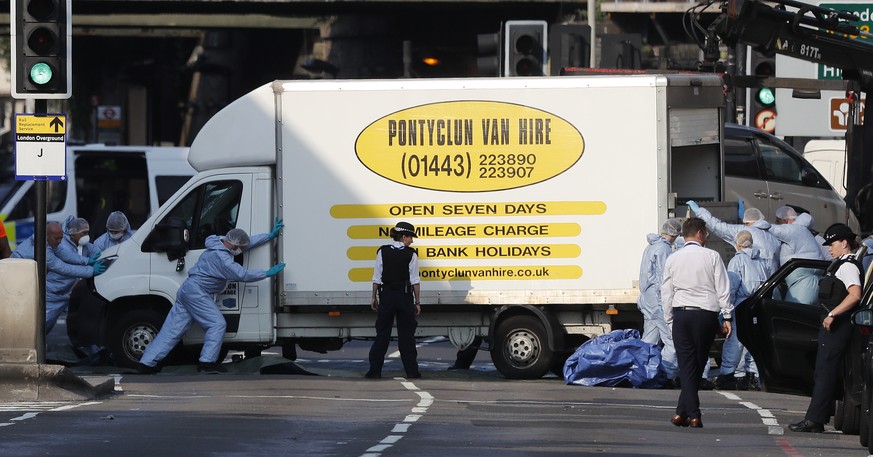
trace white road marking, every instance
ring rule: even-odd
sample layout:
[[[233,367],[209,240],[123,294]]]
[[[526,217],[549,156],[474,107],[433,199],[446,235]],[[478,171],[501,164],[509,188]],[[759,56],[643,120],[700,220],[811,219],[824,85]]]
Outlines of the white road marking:
[[[50,402],[18,402],[0,403],[0,412],[25,412],[24,414],[10,419],[6,422],[0,423],[0,427],[10,426],[22,421],[34,418],[43,412],[58,412],[67,411],[79,407],[93,405],[103,403],[98,401],[96,402],[72,403],[66,402]]]
[[[760,407],[753,403],[744,401],[738,396],[732,393],[720,391],[716,392],[731,400],[736,401],[741,405],[758,413],[761,418],[763,425],[768,426],[768,435],[784,435],[784,428],[780,426],[771,411]]]
[[[401,440],[408,431],[412,424],[418,421],[433,403],[434,399],[432,395],[425,391],[420,390],[414,383],[408,381],[403,378],[393,378],[399,381],[403,387],[417,394],[421,399],[417,405],[411,409],[412,414],[407,415],[402,422],[395,424],[389,435],[380,441],[379,445],[370,447],[361,457],[381,457],[382,453]]]

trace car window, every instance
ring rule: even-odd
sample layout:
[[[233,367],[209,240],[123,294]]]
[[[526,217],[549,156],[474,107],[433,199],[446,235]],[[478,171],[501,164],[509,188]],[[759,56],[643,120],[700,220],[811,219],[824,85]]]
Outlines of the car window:
[[[726,138],[723,144],[725,159],[725,174],[732,177],[737,177],[753,179],[761,179],[761,175],[755,150],[750,140]]]
[[[765,167],[767,179],[785,183],[825,189],[831,189],[830,183],[811,165],[799,155],[763,138],[758,138],[756,141]]]
[[[780,148],[776,145],[760,138],[755,140],[760,151],[766,174],[766,179],[789,183],[801,184],[801,171],[803,168],[799,158],[795,157],[787,151]]]
[[[217,181],[204,184],[192,191],[161,220],[163,224],[171,218],[181,218],[191,231],[191,249],[204,249],[206,238],[211,235],[224,235],[231,229],[236,227],[242,191],[242,183],[234,180],[228,181]]]
[[[794,303],[812,306],[821,306],[818,297],[818,284],[825,271],[823,268],[798,268],[784,277],[772,291],[772,298],[783,302]]]
[[[59,212],[63,210],[65,205],[67,194],[67,181],[63,180],[59,181],[47,181],[46,188],[47,195],[46,198],[46,212],[49,214]],[[35,186],[31,186],[25,193],[21,199],[7,216],[6,220],[11,221],[32,218],[34,217],[35,193]]]

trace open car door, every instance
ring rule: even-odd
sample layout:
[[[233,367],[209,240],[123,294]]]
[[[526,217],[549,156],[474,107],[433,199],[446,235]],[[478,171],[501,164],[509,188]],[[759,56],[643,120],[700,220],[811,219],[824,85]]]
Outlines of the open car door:
[[[823,309],[817,299],[818,279],[822,277],[830,262],[818,260],[792,259],[784,265],[750,297],[738,306],[736,312],[737,334],[742,344],[750,351],[756,362],[765,390],[798,393],[811,395],[819,331]],[[815,275],[809,281],[814,280],[816,291],[814,303],[799,303],[791,299],[789,290],[800,275]]]

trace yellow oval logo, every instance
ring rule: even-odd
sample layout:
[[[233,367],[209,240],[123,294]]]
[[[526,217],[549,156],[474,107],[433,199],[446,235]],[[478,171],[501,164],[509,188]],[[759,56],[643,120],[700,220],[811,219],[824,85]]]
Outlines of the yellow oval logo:
[[[580,159],[584,150],[584,141],[580,132],[571,124],[559,116],[531,107],[509,103],[489,101],[454,101],[423,105],[396,112],[374,122],[362,131],[356,140],[356,155],[365,166],[378,175],[401,184],[433,190],[464,192],[477,192],[512,189],[541,182],[565,172]]]

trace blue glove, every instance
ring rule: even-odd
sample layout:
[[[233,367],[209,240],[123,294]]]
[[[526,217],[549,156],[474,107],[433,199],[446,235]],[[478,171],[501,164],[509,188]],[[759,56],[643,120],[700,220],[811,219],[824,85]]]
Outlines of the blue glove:
[[[279,236],[279,235],[281,231],[284,226],[282,219],[277,217],[275,220],[273,229],[270,233],[269,235],[270,239],[274,239]]]
[[[266,274],[267,277],[271,277],[276,275],[284,269],[286,265],[285,263],[279,263],[268,270]]]
[[[94,265],[97,260],[98,260],[102,253],[98,251],[90,256],[87,265]]]
[[[738,211],[737,215],[738,219],[742,220],[744,216],[745,209],[743,200],[742,199],[738,199]]]
[[[698,213],[700,209],[699,205],[693,200],[689,200],[688,202],[687,200],[687,205],[694,213]]]
[[[104,264],[102,260],[97,260],[93,265],[93,272],[94,276],[98,276],[106,271],[107,267]]]

